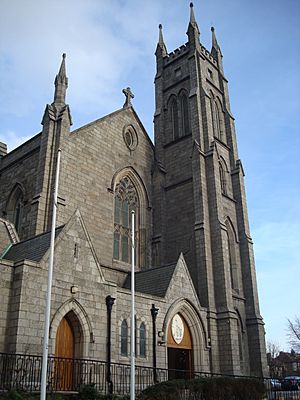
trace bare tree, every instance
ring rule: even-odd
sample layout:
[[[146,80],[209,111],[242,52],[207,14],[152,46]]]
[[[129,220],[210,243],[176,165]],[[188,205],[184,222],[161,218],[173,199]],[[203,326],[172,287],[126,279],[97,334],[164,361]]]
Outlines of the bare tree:
[[[292,320],[288,319],[288,331],[287,335],[288,337],[288,341],[291,346],[296,352],[300,352],[300,318],[297,316],[295,316],[294,320]]]
[[[274,360],[279,354],[280,352],[280,347],[278,343],[274,343],[270,341],[267,341],[267,347],[266,345],[267,354],[269,354],[270,359]]]
[[[280,369],[280,365],[277,359],[280,353],[280,348],[279,344],[269,341],[268,341],[266,346],[267,356],[267,360],[271,377],[276,378],[278,378],[281,374]]]

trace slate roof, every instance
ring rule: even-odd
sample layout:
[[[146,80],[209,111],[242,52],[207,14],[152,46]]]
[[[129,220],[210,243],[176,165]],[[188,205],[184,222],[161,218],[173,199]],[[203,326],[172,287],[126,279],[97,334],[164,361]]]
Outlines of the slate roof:
[[[143,293],[153,295],[161,297],[164,297],[166,293],[176,267],[176,264],[171,264],[164,266],[145,270],[141,271],[135,273],[135,291]],[[127,276],[123,285],[123,288],[130,289],[131,287],[131,272]]]
[[[4,256],[3,259],[14,261],[14,262],[26,259],[32,261],[39,262],[42,258],[50,246],[51,231],[43,233],[29,239],[19,242],[13,245],[7,252]],[[63,229],[64,225],[56,228],[55,239],[61,231]]]

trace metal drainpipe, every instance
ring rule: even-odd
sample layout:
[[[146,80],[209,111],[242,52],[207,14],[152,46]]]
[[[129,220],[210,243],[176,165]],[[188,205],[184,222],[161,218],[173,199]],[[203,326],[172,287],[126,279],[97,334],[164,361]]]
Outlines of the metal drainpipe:
[[[106,378],[108,385],[108,393],[111,395],[113,392],[113,383],[111,379],[111,319],[112,307],[114,303],[115,299],[109,295],[106,297],[107,315],[107,371]]]
[[[156,360],[156,319],[159,309],[155,307],[155,304],[152,304],[151,313],[152,317],[153,329],[153,377],[154,383],[157,383],[157,379]]]

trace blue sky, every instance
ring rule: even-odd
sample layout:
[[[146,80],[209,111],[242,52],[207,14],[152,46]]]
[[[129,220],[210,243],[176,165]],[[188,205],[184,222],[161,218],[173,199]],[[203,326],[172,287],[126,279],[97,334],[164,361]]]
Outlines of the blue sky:
[[[300,0],[203,0],[194,2],[195,15],[201,32],[201,43],[211,49],[210,27],[214,24],[219,44],[222,49],[225,74],[228,79],[232,113],[235,115],[239,154],[244,166],[251,232],[254,242],[257,275],[261,309],[266,325],[266,339],[280,345],[281,349],[289,350],[286,340],[286,320],[300,314],[299,274],[300,270],[300,170],[299,166],[300,138],[300,23]],[[67,100],[71,108],[74,129],[121,107],[124,101],[122,89],[130,85],[135,95],[133,104],[149,134],[153,138],[154,86],[155,62],[154,53],[158,37],[158,24],[162,23],[167,50],[172,51],[187,41],[186,32],[189,16],[189,1],[183,0],[22,0],[1,0],[0,29],[0,141],[7,143],[10,150],[41,130],[40,124],[46,103],[52,103],[54,90],[53,82],[61,61],[61,54],[66,51],[69,86]]]

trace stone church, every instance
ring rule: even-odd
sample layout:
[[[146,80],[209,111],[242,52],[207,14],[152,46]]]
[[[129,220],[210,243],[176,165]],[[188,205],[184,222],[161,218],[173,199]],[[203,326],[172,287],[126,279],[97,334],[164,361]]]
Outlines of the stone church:
[[[132,105],[132,94],[129,88],[124,90],[125,100],[123,107],[72,132],[71,107],[65,102],[68,83],[65,54],[55,81],[54,101],[45,107],[41,132],[8,154],[5,143],[0,145],[0,352],[11,353],[42,354],[42,345],[54,186],[58,149],[61,155],[49,339],[49,355],[82,359],[107,360],[108,352],[112,362],[130,364],[130,332],[131,210],[136,214],[135,240],[136,322],[136,365],[170,369],[176,369],[242,375],[267,375],[264,326],[259,307],[252,242],[249,229],[242,163],[238,155],[234,119],[230,109],[228,86],[223,70],[222,53],[212,27],[212,47],[210,52],[200,42],[200,33],[191,4],[186,43],[172,52],[167,51],[160,24],[156,56],[154,131],[154,145]],[[108,348],[108,322],[111,328]]]

